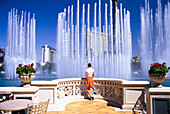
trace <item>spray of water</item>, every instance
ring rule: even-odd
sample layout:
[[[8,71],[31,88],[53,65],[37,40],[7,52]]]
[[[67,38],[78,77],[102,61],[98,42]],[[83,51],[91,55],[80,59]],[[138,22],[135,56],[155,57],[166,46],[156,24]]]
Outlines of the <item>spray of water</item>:
[[[170,56],[169,51],[170,53],[170,46],[169,48],[170,42],[170,32],[168,32],[170,29],[170,22],[167,20],[170,20],[170,3],[169,1],[165,7],[162,11],[161,0],[157,0],[157,7],[155,15],[155,23],[153,23],[153,15],[152,8],[151,10],[147,0],[145,0],[145,8],[141,7],[141,37],[140,41],[141,55],[141,64],[143,73],[148,77],[148,71],[151,63],[156,62],[161,62],[159,63],[165,62],[169,65],[170,65],[170,61],[169,56]]]
[[[99,0],[98,5],[98,17],[97,14],[97,3],[94,4],[94,18],[90,17],[90,3],[85,11],[85,4],[83,4],[82,11],[82,20],[80,25],[79,18],[79,0],[77,2],[77,14],[76,18],[77,22],[74,28],[73,21],[73,6],[71,6],[71,23],[69,20],[70,9],[68,7],[68,14],[66,17],[66,9],[62,12],[58,14],[57,37],[57,74],[58,78],[79,77],[84,77],[85,70],[87,67],[87,63],[91,62],[94,69],[95,69],[96,77],[114,78],[129,79],[131,75],[131,61],[130,63],[131,57],[131,41],[130,16],[130,12],[125,9],[122,12],[122,3],[120,9],[116,8],[115,20],[115,33],[113,36],[113,24],[112,19],[113,21],[112,10],[113,10],[112,1],[110,0],[110,12],[108,16],[108,6],[109,5],[105,4],[105,10],[104,25],[101,24],[102,19],[101,14],[102,9],[101,4],[101,0]],[[91,19],[95,20],[92,27]],[[85,19],[85,14],[87,14],[87,19]],[[103,32],[102,28],[103,26]],[[97,25],[98,22],[98,27]]]
[[[18,14],[18,10],[16,9],[11,9],[11,12],[9,12],[8,17],[8,31],[7,42],[5,60],[5,72],[6,78],[11,79],[16,79],[17,77],[16,72],[16,68],[18,64],[26,64],[35,63],[36,58],[35,41],[35,19],[35,14],[33,14],[33,16],[30,20],[30,13],[28,13],[28,17],[26,18],[27,13],[22,11],[22,13],[20,17]]]

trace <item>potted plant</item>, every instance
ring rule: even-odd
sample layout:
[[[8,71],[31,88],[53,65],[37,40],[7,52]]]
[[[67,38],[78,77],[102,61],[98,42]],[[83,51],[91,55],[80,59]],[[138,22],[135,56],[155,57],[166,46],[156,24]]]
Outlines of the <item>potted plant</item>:
[[[24,84],[23,83],[23,87],[29,87],[30,86],[30,82],[35,78],[35,75],[37,68],[36,69],[32,67],[35,65],[32,63],[33,64],[25,65],[19,64],[16,69],[16,73],[19,74],[18,77]]]
[[[167,75],[166,75],[168,72],[170,68],[169,66],[168,69],[165,62],[161,63],[163,64],[157,63],[151,64],[150,70],[148,70],[149,76],[150,79],[154,82],[155,82],[157,87],[162,87],[161,82],[163,82],[167,77]]]

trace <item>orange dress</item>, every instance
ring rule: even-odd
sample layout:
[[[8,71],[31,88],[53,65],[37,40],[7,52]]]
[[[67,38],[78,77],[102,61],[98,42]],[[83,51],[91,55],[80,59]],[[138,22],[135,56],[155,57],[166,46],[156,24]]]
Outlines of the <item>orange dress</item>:
[[[87,89],[92,88],[93,84],[93,77],[87,77],[86,80],[86,87]]]

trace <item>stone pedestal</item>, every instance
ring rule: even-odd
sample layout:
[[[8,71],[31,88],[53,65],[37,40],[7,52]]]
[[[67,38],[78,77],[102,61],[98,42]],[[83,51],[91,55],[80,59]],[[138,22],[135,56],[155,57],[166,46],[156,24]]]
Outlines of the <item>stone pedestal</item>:
[[[36,103],[37,101],[37,96],[39,88],[37,87],[32,86],[30,87],[25,88],[21,87],[0,87],[0,91],[9,92],[13,93],[14,97],[14,101],[16,99],[27,99],[31,100]]]
[[[163,87],[161,88],[146,88],[146,92],[147,102],[147,106],[146,104],[147,108],[147,114],[153,114],[154,112],[153,108],[154,110],[155,106],[154,108],[154,101],[153,103],[154,99],[170,99],[170,87]]]
[[[147,81],[125,81],[122,83],[123,87],[123,103],[122,108],[125,109],[131,109],[133,110],[137,107],[135,107],[138,102],[140,101],[141,103],[145,103],[145,95],[146,97],[144,90],[145,92],[145,87],[149,86],[149,82]]]

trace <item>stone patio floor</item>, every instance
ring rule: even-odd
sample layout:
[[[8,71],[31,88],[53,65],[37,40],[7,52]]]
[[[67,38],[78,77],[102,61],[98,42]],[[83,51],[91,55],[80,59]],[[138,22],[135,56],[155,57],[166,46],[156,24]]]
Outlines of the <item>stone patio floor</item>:
[[[115,110],[116,108],[111,106],[107,106],[107,102],[99,101],[95,101],[95,100],[93,101],[78,101],[72,102],[66,105],[65,107],[65,111],[48,111],[47,114],[135,114],[131,111],[125,111],[119,110]]]

